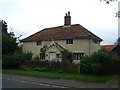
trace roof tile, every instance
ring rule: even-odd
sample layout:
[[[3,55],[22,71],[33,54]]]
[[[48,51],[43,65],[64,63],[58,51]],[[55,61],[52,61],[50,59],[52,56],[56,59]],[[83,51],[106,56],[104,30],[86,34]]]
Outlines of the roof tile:
[[[101,47],[111,51],[118,45],[101,45]]]
[[[94,34],[86,29],[82,26],[78,24],[74,24],[76,25],[71,25],[70,27],[58,26],[59,27],[46,28],[28,37],[22,40],[25,41],[31,41],[46,40],[53,40],[51,39],[56,40],[65,39],[74,38],[72,39],[77,38],[91,38],[89,37],[97,39],[101,41],[102,41],[102,39],[98,37]]]

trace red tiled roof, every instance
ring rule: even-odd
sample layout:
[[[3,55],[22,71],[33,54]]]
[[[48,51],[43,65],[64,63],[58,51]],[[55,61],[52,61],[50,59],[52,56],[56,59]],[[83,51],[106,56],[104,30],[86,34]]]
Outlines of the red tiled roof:
[[[45,40],[52,40],[53,38],[53,40],[68,39],[73,38],[71,39],[80,38],[94,38],[98,40],[102,41],[102,39],[98,37],[94,34],[86,29],[82,26],[78,24],[74,24],[76,25],[72,25],[69,27],[60,26],[51,28],[46,28],[28,37],[22,40],[25,42],[26,41],[30,41]]]
[[[113,49],[118,45],[101,45],[101,47],[111,51]]]

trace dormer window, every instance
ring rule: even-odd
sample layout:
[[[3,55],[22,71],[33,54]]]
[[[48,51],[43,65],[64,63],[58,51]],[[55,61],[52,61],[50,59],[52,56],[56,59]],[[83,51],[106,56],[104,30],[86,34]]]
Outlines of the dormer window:
[[[38,46],[42,45],[42,42],[41,41],[37,41],[36,44]]]
[[[66,44],[73,44],[73,39],[67,39],[66,42]]]

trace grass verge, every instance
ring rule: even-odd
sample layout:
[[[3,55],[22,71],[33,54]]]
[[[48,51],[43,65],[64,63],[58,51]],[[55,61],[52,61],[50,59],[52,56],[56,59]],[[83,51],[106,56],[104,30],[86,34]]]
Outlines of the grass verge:
[[[5,73],[14,74],[25,75],[32,76],[43,77],[50,78],[61,79],[59,78],[64,79],[78,80],[82,81],[91,82],[104,83],[113,81],[118,79],[118,76],[117,75],[103,76],[96,76],[90,75],[76,74],[59,73],[45,72],[30,71],[16,70],[3,69],[2,72]]]

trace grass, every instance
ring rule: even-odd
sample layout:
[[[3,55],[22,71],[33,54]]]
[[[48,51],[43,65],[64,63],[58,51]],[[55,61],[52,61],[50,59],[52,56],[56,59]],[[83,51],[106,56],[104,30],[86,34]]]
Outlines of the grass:
[[[58,79],[62,78],[60,79],[65,79],[78,80],[87,82],[91,82],[104,83],[113,81],[118,79],[118,76],[117,75],[103,76],[96,76],[90,75],[76,74],[61,73],[44,72],[30,71],[16,70],[3,69],[2,72],[5,73],[13,74],[26,75],[33,76],[42,77],[53,78]]]

